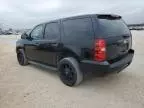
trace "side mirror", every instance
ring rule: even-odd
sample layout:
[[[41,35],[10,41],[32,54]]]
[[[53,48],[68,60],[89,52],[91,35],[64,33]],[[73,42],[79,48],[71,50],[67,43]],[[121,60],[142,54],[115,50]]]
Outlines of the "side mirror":
[[[29,39],[29,35],[27,33],[23,33],[21,36],[21,39]]]

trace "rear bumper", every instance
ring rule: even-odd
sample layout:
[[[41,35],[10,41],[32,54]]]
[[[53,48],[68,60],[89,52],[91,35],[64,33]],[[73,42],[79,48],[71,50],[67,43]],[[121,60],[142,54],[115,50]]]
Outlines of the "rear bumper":
[[[128,56],[126,56],[120,60],[116,62],[112,63],[110,63],[107,61],[102,62],[98,62],[94,61],[86,60],[81,61],[80,65],[81,71],[86,73],[87,72],[118,72],[122,70],[128,66],[132,61],[134,54],[134,50],[130,49],[127,55]]]

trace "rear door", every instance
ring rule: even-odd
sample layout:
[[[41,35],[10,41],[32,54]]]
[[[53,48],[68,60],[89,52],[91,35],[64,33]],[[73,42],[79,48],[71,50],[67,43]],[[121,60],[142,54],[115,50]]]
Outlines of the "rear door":
[[[128,51],[131,47],[132,42],[131,35],[130,31],[127,26],[121,18],[120,16],[104,15],[100,15],[96,18],[98,18],[98,23],[100,30],[100,34],[106,41],[107,47],[106,45],[107,49],[107,59],[110,60],[120,57],[121,57],[126,54],[127,54]]]
[[[52,66],[56,66],[57,54],[59,50],[60,33],[59,26],[59,21],[55,21],[57,22],[52,22],[48,23],[45,25],[44,36],[44,40],[42,40],[40,44],[40,48],[39,53],[40,51],[39,60],[39,61],[45,64],[51,65]]]

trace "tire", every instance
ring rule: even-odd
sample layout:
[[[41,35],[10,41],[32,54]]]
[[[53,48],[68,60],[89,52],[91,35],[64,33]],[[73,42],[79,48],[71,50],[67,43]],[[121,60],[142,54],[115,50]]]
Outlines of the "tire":
[[[23,66],[28,65],[28,61],[26,57],[23,49],[19,49],[17,53],[17,59],[19,63],[19,64]]]
[[[76,59],[75,59],[71,57],[67,57],[69,58],[65,58],[61,60],[58,64],[59,75],[61,80],[65,85],[69,86],[73,87],[71,86],[79,85],[83,80],[83,73],[80,71],[79,64]]]

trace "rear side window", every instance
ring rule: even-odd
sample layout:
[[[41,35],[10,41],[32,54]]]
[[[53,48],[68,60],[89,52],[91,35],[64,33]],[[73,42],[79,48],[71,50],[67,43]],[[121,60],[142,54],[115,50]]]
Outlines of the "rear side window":
[[[78,19],[72,19],[63,21],[64,31],[64,37],[62,39],[63,42],[68,44],[83,45],[89,44],[92,43],[91,41],[94,35],[93,34],[92,29],[92,25],[91,18],[80,18]]]
[[[122,21],[124,20],[118,19],[99,19],[99,23],[102,35],[105,36],[118,36],[126,34],[130,34],[130,32],[128,28],[124,22]]]
[[[48,23],[47,25],[46,23],[45,33],[44,37],[49,40],[54,40],[58,39],[58,38],[60,34],[59,33],[59,27],[58,23]]]

